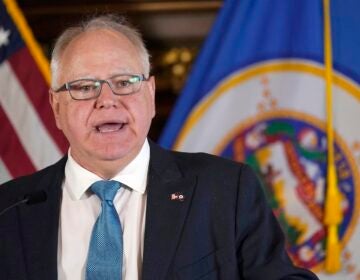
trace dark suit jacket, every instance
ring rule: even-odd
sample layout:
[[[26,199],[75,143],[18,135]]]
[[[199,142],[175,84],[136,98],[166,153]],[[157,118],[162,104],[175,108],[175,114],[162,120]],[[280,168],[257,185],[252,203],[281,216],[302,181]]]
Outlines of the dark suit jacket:
[[[147,190],[148,196],[146,219],[142,279],[147,280],[184,279],[188,280],[195,279],[209,280],[214,279],[230,280],[235,279],[268,280],[277,279],[318,279],[312,273],[293,266],[285,252],[283,235],[271,211],[266,204],[262,190],[256,177],[248,166],[205,154],[190,154],[165,151],[151,142],[151,152]],[[38,190],[46,190],[47,200],[41,203],[30,205],[23,204],[8,211],[0,217],[0,279],[47,280],[57,279],[57,259],[59,212],[61,200],[61,187],[64,177],[65,157],[55,164],[32,175],[17,179],[0,186],[0,209],[3,209],[28,193]],[[170,199],[173,193],[181,193],[185,197],[183,201]]]

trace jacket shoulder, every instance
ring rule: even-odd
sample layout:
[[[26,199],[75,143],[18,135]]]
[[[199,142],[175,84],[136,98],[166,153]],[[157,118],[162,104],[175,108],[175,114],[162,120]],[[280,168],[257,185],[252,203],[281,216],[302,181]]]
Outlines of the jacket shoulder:
[[[218,156],[206,153],[200,152],[199,153],[174,151],[165,149],[151,142],[150,141],[151,151],[151,155],[150,160],[156,168],[158,170],[164,171],[172,168],[175,166],[183,176],[187,176],[191,175],[195,176],[199,176],[203,175],[212,178],[226,177],[235,179],[242,175],[247,175],[256,177],[250,166],[246,163],[238,162]]]
[[[211,173],[215,174],[220,172],[227,173],[252,172],[252,170],[248,164],[242,162],[238,162],[233,160],[210,154],[206,153],[194,153],[178,152],[174,151],[170,153],[172,153],[175,159],[179,165],[183,169],[185,168],[187,171],[192,172],[206,171],[206,173]]]

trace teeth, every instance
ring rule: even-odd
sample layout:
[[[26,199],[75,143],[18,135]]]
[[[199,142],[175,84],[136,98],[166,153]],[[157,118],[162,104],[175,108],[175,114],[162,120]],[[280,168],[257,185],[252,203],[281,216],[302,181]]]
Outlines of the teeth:
[[[103,124],[99,126],[96,127],[96,128],[99,132],[104,133],[114,132],[119,130],[125,125],[122,123],[110,123],[108,124]]]

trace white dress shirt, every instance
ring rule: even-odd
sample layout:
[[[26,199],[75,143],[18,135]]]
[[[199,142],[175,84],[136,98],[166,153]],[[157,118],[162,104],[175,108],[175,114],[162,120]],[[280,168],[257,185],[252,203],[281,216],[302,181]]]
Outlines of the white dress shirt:
[[[58,246],[58,280],[78,280],[85,279],[86,263],[90,239],[93,226],[101,210],[101,200],[87,189],[95,182],[102,179],[79,165],[71,156],[69,150],[68,159],[65,168],[65,179],[63,185],[63,190],[60,214],[59,241]],[[114,198],[114,204],[120,219],[123,231],[123,242],[124,246],[123,265],[123,280],[132,280],[141,279],[146,205],[146,188],[150,151],[148,141],[146,140],[140,152],[132,162],[131,162],[112,179],[121,182],[128,187],[121,187]]]

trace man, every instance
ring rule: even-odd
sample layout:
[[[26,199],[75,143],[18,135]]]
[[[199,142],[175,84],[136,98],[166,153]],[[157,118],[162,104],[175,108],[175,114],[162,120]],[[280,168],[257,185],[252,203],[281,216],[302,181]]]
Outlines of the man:
[[[150,75],[149,56],[138,33],[122,20],[112,16],[102,16],[65,31],[56,42],[51,61],[53,79],[50,91],[50,101],[58,128],[62,130],[70,144],[68,155],[55,164],[32,175],[11,181],[0,187],[0,210],[26,197],[36,200],[37,191],[46,193],[47,200],[30,205],[23,203],[6,211],[0,218],[0,279],[160,279],[268,279],[318,279],[311,273],[293,266],[284,250],[284,237],[264,198],[260,185],[250,168],[245,165],[204,154],[191,154],[166,151],[146,139],[155,111],[155,80]],[[101,193],[111,189],[112,198],[102,198]]]

